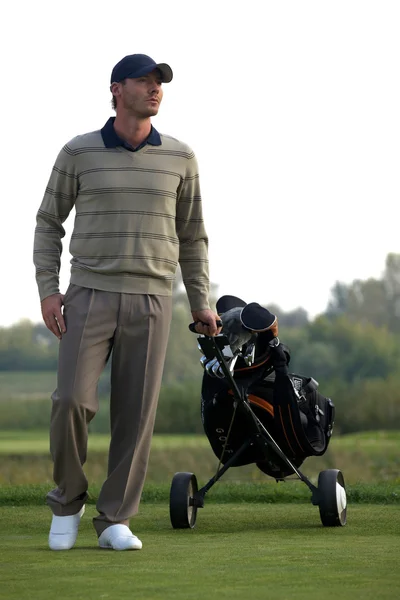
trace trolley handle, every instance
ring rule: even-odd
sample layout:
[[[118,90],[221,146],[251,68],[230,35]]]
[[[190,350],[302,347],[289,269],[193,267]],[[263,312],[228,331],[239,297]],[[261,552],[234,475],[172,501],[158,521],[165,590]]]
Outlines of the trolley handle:
[[[203,324],[203,325],[207,326],[208,324],[204,322],[199,320],[200,321],[193,322],[189,324],[189,330],[193,333],[195,333],[199,335],[195,328],[196,324],[199,323]],[[222,327],[223,325],[222,321],[221,320],[217,320],[216,323],[217,327]]]

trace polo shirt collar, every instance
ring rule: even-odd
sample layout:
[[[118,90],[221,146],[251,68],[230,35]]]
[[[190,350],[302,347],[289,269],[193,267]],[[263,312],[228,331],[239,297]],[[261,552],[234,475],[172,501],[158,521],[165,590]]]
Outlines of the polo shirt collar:
[[[130,145],[118,135],[114,129],[114,125],[115,117],[110,117],[109,119],[101,130],[102,139],[106,148],[115,148],[119,146],[126,147]],[[151,125],[151,130],[149,135],[140,146],[141,147],[147,144],[158,146],[162,144],[160,135],[158,131]]]

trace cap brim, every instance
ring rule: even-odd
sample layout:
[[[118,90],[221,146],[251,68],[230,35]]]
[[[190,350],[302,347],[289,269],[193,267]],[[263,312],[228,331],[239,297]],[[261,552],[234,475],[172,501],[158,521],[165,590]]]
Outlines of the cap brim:
[[[150,73],[155,70],[159,70],[161,74],[163,83],[168,83],[172,80],[173,76],[172,70],[169,65],[164,63],[160,63],[155,65],[147,66],[136,72],[127,75],[126,78],[136,78],[141,77]]]
[[[162,75],[163,81],[164,83],[168,83],[172,81],[173,77],[173,73],[171,68],[168,64],[164,63],[156,64],[156,68],[159,69]]]

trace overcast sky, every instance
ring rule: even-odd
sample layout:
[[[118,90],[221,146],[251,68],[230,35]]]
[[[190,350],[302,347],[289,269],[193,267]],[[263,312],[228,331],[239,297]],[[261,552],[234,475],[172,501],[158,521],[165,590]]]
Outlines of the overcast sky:
[[[113,65],[127,54],[139,52],[171,65],[175,79],[165,86],[160,114],[152,120],[157,129],[187,142],[198,156],[206,226],[209,233],[211,280],[219,286],[220,294],[236,294],[248,302],[275,303],[287,311],[302,305],[312,316],[325,310],[334,282],[381,276],[388,252],[400,253],[399,219],[400,109],[400,1],[337,0],[204,1],[103,2],[84,0],[59,3],[40,1],[5,3],[1,10],[2,136],[1,165],[2,217],[0,221],[1,266],[0,325],[9,325],[23,318],[40,321],[40,310],[32,260],[32,248],[35,219],[54,161],[61,147],[75,135],[101,128],[111,114],[109,80]],[[61,281],[64,292],[70,276],[68,245],[73,223],[72,214],[66,226]]]

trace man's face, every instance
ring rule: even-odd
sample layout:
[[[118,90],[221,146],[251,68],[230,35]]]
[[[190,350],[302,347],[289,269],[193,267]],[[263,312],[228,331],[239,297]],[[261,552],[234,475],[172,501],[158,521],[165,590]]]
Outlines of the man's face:
[[[151,117],[157,114],[163,96],[162,83],[158,69],[149,74],[139,78],[132,79],[126,79],[124,83],[114,84],[118,86],[118,95],[114,92],[118,99],[117,107],[120,107],[129,113],[139,118],[146,118]]]

